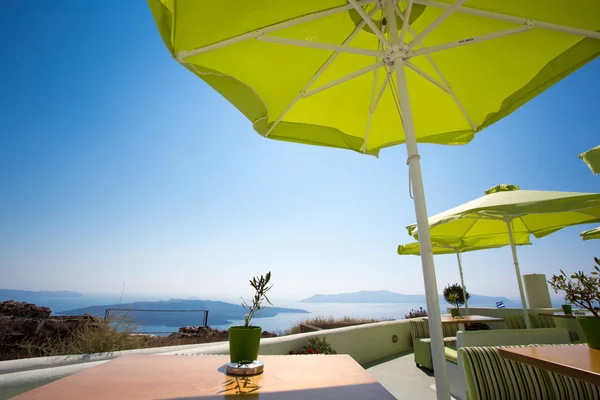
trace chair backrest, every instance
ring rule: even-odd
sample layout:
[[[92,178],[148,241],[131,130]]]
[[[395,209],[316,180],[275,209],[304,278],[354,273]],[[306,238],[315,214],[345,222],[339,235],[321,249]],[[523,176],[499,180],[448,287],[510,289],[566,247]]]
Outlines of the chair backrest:
[[[522,315],[507,315],[503,317],[507,328],[510,329],[526,329],[526,325],[525,323],[524,316]]]
[[[419,338],[429,338],[430,336],[428,320],[422,319],[410,319],[411,328],[411,332],[414,339]],[[455,337],[458,331],[458,324],[450,323],[448,324],[442,324],[443,334],[444,337]]]
[[[555,328],[556,326],[552,317],[530,313],[528,313],[532,329],[533,328]],[[503,317],[507,328],[510,329],[526,329],[525,321],[523,315],[508,315]]]
[[[589,399],[600,399],[600,387],[586,382],[510,360],[500,357],[498,353],[498,347],[466,347],[459,350],[459,356],[465,375],[470,400],[513,399],[557,399],[566,400]],[[509,347],[524,347],[522,346],[505,346]]]
[[[495,346],[526,345],[533,344],[565,344],[570,343],[570,338],[567,330],[563,328],[544,328],[542,329],[504,329],[480,331],[461,331],[457,333],[457,348],[468,347]]]
[[[411,319],[410,322],[411,327],[411,331],[413,339],[422,338],[428,338],[430,337],[428,321],[424,319]]]
[[[497,347],[465,347],[458,350],[465,377],[470,400],[515,399],[551,399],[553,391],[547,383],[543,370],[503,358],[499,356]],[[511,347],[521,347],[519,346],[507,346]]]
[[[556,326],[553,318],[549,316],[542,315],[536,314],[529,314],[531,325],[534,328],[555,328]]]
[[[442,324],[443,334],[444,337],[454,337],[456,336],[459,329],[458,324],[453,323],[449,323],[447,324]]]

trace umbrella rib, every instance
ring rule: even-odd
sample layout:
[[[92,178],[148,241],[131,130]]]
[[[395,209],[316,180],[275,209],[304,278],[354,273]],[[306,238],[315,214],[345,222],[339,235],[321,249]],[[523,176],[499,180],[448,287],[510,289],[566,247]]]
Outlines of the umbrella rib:
[[[568,26],[541,21],[505,14],[461,6],[455,11],[462,13],[515,23],[520,24],[532,23],[537,28],[545,29],[588,37],[596,39],[600,39],[600,32],[576,28]],[[414,0],[415,3],[427,6],[446,9],[453,5],[435,0]]]
[[[439,77],[447,88],[449,93],[452,97],[456,104],[467,120],[469,124],[476,133],[478,127],[470,117],[467,112],[462,103],[452,88],[448,80],[447,80],[429,54],[425,54],[428,60],[436,72]],[[414,31],[410,25],[403,23],[403,29],[405,25],[413,37],[416,36]],[[399,16],[404,23],[405,18],[399,7],[396,10]],[[423,47],[422,42],[413,40],[414,43]]]
[[[368,144],[369,134],[372,116],[375,110],[374,105],[375,98],[377,86],[378,70],[377,68],[374,72],[374,76],[373,83],[371,99],[368,115],[366,130],[364,143],[361,151],[365,154]],[[378,49],[381,50],[382,42],[378,40]]]
[[[375,109],[377,106],[384,92],[386,87],[389,83],[391,77],[393,73],[387,70],[386,71],[386,78],[383,84],[380,89],[380,90],[375,100],[373,107]]]
[[[306,98],[322,91],[338,85],[365,74],[373,70],[383,67],[386,64],[383,60],[376,63],[363,68],[352,73],[344,76],[328,83],[324,85],[310,91],[304,92],[301,95],[302,98]]]
[[[198,48],[190,50],[175,52],[174,55],[177,60],[182,61],[187,58],[213,50],[254,38],[258,36],[270,33],[307,22],[326,17],[352,9],[354,5],[346,4],[346,5],[333,8],[310,14],[297,17],[278,23],[245,33],[220,41]],[[377,0],[360,0],[356,3],[361,6],[373,3]]]
[[[479,216],[478,215],[476,219],[475,217],[473,222],[465,232],[463,235],[463,238],[473,229],[474,225],[478,222],[479,218],[478,218]]]
[[[374,56],[380,58],[384,57],[384,52],[341,45],[303,40],[289,38],[276,36],[268,36],[260,35],[255,38],[260,41],[296,46],[303,47],[340,52],[343,52],[367,56]]]
[[[433,53],[449,49],[460,47],[471,44],[478,43],[485,41],[503,37],[518,33],[524,32],[532,29],[534,27],[530,24],[523,24],[525,25],[479,36],[467,38],[429,47],[425,47],[411,52],[410,58]]]
[[[415,36],[414,33],[407,22],[405,25],[404,21],[410,21],[410,17],[412,9],[413,4],[413,0],[408,0],[407,8],[403,14],[399,8],[399,2],[398,5],[397,10],[399,11],[399,15],[401,19],[403,22],[403,24],[399,41],[402,44],[406,43],[405,42],[406,33],[407,29],[411,29],[411,35]]]
[[[450,5],[441,15],[418,34],[408,46],[410,50],[417,44],[419,43],[458,9],[467,1],[465,0],[456,0],[454,4]]]
[[[449,94],[451,93],[448,87],[447,87],[440,83],[434,78],[423,70],[410,62],[406,62],[406,66],[439,88],[445,92]]]
[[[379,38],[382,43],[385,44],[385,47],[388,48],[391,46],[389,42],[386,38],[382,31],[378,28],[372,19],[367,14],[362,7],[360,3],[355,0],[348,0],[349,3],[357,12]]]
[[[340,52],[336,51],[331,55],[313,76],[300,92],[274,122],[272,126],[268,130],[265,135],[266,138],[291,109],[302,97],[302,93],[308,90],[325,71],[337,58]],[[341,45],[345,45],[351,42],[364,27],[367,22],[363,20],[357,25],[355,29],[346,39]],[[380,7],[375,6],[369,15],[373,15]]]

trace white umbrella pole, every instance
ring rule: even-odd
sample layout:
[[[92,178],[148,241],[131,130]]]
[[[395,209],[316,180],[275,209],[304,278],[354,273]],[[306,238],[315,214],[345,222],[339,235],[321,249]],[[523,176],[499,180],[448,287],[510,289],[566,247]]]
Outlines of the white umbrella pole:
[[[408,161],[412,183],[413,194],[421,251],[421,257],[425,288],[432,352],[432,357],[435,374],[436,394],[438,400],[446,400],[450,399],[449,381],[446,372],[442,325],[438,293],[426,205],[417,145],[407,84],[404,62],[400,58],[395,60],[394,67],[397,80],[399,99],[408,155]],[[385,0],[385,12],[391,40],[394,50],[400,51],[401,45],[394,11],[395,5],[395,0]]]
[[[465,303],[465,310],[467,315],[469,315],[469,311],[468,307],[467,296],[464,281],[463,272],[462,268],[461,255],[459,251],[456,252],[460,275],[460,279],[462,288],[463,296]]]
[[[506,220],[507,227],[510,241],[512,253],[520,294],[523,309],[523,313],[527,329],[531,329],[528,313],[527,304],[525,296],[524,291],[520,269],[518,261],[516,248],[511,221],[510,220]]]

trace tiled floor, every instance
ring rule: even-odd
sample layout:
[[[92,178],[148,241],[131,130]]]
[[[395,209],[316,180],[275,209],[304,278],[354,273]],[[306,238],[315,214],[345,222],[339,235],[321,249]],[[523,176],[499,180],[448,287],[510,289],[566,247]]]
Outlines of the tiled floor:
[[[376,363],[367,364],[363,367],[391,393],[398,399],[411,399],[436,400],[436,394],[432,386],[435,382],[432,373],[417,367],[414,362],[413,354],[410,353],[387,358]]]

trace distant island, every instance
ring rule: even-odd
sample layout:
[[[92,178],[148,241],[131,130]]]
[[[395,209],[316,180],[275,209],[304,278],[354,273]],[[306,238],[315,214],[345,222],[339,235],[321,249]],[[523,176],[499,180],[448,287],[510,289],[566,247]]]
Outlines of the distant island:
[[[301,302],[310,303],[408,303],[425,304],[426,300],[425,295],[415,294],[405,294],[397,293],[385,290],[379,291],[362,291],[350,293],[332,294],[316,294],[308,298],[301,300]],[[514,302],[506,297],[498,296],[487,296],[472,294],[468,302],[471,305],[493,305],[498,301],[502,301],[508,306]],[[440,294],[439,298],[440,304],[445,304],[444,298]]]
[[[148,301],[87,307],[63,311],[58,314],[65,315],[78,315],[89,314],[100,317],[104,317],[106,309],[119,309],[121,315],[126,315],[127,319],[141,325],[161,325],[171,327],[177,327],[195,325],[202,325],[204,313],[188,312],[177,313],[173,312],[142,312],[126,311],[131,309],[142,310],[209,310],[208,321],[209,325],[220,325],[230,323],[234,320],[243,319],[245,312],[241,305],[219,301],[172,299],[165,301]],[[259,318],[273,317],[281,313],[308,313],[308,311],[299,309],[275,307],[270,307],[263,310]]]

